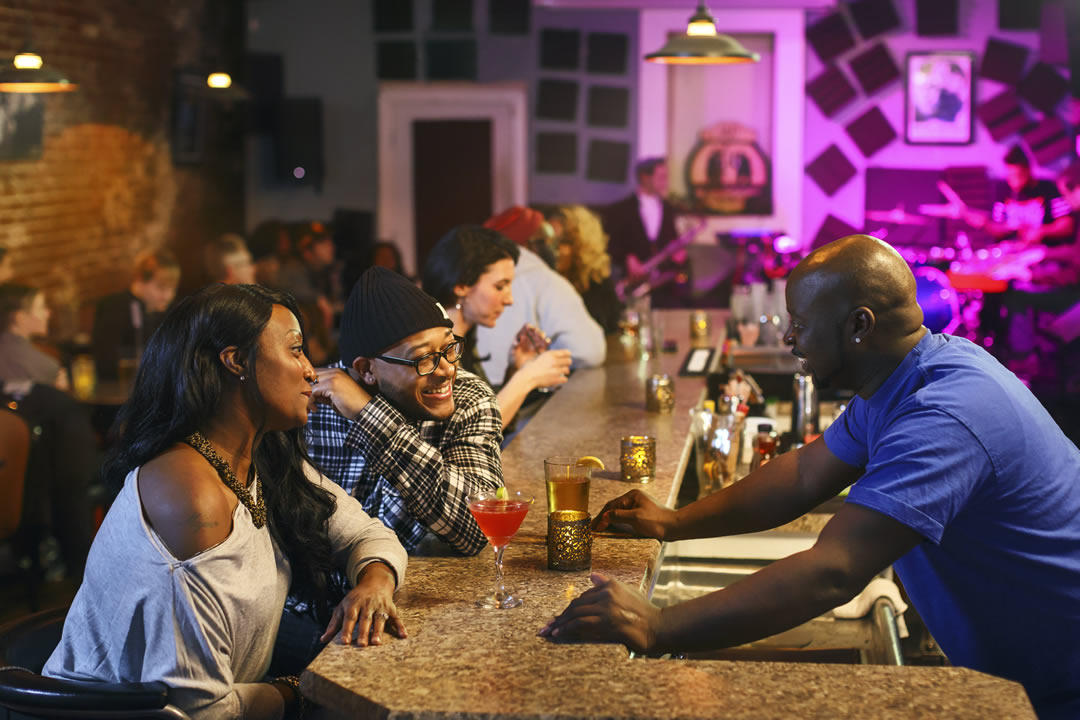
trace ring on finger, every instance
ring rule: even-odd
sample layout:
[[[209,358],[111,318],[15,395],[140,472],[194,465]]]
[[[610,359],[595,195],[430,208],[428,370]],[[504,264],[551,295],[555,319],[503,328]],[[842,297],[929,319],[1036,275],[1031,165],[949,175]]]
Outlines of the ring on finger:
[[[381,611],[377,611],[373,614],[373,618],[376,619],[380,618],[387,619],[390,617],[387,613]]]

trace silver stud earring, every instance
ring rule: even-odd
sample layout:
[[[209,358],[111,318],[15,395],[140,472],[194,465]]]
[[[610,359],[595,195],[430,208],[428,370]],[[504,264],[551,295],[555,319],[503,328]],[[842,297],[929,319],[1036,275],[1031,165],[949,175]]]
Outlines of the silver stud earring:
[[[861,343],[861,338],[857,337],[855,339],[854,337],[854,342],[857,344]]]
[[[460,299],[458,299],[454,307],[456,311],[460,312],[462,311],[462,307]]]
[[[242,375],[239,376],[240,381],[243,382],[246,380],[246,376],[242,374]]]

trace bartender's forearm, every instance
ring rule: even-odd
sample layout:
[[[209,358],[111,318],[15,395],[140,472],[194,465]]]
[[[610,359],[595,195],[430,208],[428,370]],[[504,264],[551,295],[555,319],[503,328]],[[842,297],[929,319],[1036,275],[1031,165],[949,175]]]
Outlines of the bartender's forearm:
[[[796,519],[839,492],[857,478],[858,471],[839,462],[827,449],[822,438],[818,439],[802,448],[780,455],[730,487],[708,496],[677,511],[674,525],[664,539],[672,540],[737,534],[767,530]]]
[[[655,651],[691,651],[729,647],[760,639],[787,630],[822,614],[844,603],[856,594],[861,587],[852,590],[844,574],[824,563],[815,560],[812,549],[775,562],[732,586],[662,610]]]

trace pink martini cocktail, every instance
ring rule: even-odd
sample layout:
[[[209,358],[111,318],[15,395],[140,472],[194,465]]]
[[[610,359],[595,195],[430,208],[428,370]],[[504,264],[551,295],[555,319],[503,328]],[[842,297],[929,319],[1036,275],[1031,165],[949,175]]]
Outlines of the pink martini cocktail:
[[[478,599],[477,605],[487,609],[507,609],[519,606],[523,602],[513,589],[505,586],[503,580],[503,552],[520,526],[534,499],[533,496],[520,492],[512,492],[504,499],[498,498],[494,492],[482,492],[469,496],[469,508],[478,525],[493,547],[495,554],[496,577],[494,587]]]

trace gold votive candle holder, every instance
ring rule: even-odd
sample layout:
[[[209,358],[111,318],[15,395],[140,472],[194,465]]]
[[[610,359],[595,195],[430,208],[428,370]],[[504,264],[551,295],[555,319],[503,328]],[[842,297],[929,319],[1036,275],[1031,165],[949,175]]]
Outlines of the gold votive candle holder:
[[[669,413],[673,411],[675,404],[674,387],[671,377],[666,374],[653,374],[646,381],[646,391],[645,398],[646,410],[650,412]]]
[[[709,347],[711,343],[711,319],[709,313],[703,310],[695,310],[690,313],[689,321],[690,325],[690,336],[691,346],[695,348],[705,347]]]
[[[620,463],[621,467],[621,478],[625,481],[640,483],[646,483],[651,481],[655,475],[656,455],[655,438],[643,435],[627,436],[621,439]]]
[[[96,388],[96,373],[95,366],[92,356],[85,354],[78,354],[71,361],[71,384],[73,393],[81,400],[87,400],[93,396]]]
[[[547,535],[548,567],[554,570],[587,570],[591,564],[591,517],[587,512],[576,510],[556,510],[548,514],[548,531]]]

